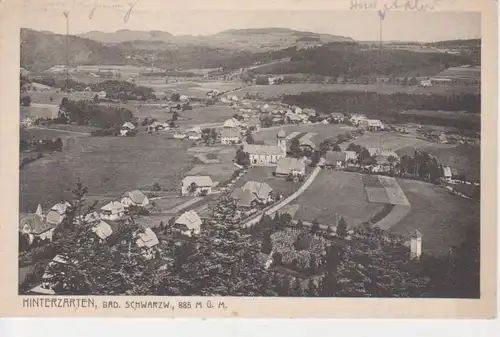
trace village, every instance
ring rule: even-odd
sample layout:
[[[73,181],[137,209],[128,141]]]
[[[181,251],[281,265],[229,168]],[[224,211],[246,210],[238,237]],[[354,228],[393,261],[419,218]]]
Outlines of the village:
[[[427,154],[423,162],[427,167],[423,173],[418,167],[417,152],[399,152],[407,146],[454,146],[475,140],[465,137],[458,137],[415,124],[393,125],[355,113],[350,114],[335,112],[320,114],[313,109],[289,105],[279,101],[262,100],[213,90],[206,93],[203,101],[210,100],[210,107],[219,106],[230,110],[225,121],[197,124],[183,116],[193,109],[201,109],[199,99],[192,100],[188,95],[176,94],[168,101],[159,105],[159,109],[168,111],[171,117],[163,120],[154,115],[127,121],[112,134],[116,137],[123,137],[126,142],[135,142],[138,138],[161,137],[162,141],[184,144],[191,157],[195,157],[199,164],[183,174],[179,186],[166,192],[158,183],[147,190],[124,191],[115,199],[95,197],[97,208],[83,218],[74,220],[91,224],[97,240],[104,241],[132,221],[143,229],[136,233],[136,244],[148,259],[154,259],[156,250],[161,249],[164,230],[168,227],[179,242],[190,240],[199,235],[219,195],[228,195],[236,204],[242,229],[257,226],[265,217],[286,216],[293,232],[283,231],[287,235],[297,236],[297,226],[323,232],[329,237],[337,236],[339,221],[351,228],[367,223],[387,230],[398,224],[411,211],[410,202],[394,177],[403,177],[432,183],[463,199],[478,200],[479,183],[468,181],[454,168]],[[344,210],[333,202],[326,218],[317,211],[312,217],[307,205],[307,194],[316,192],[314,185],[325,178],[346,182],[362,174],[360,190],[366,190],[366,206]],[[71,201],[62,200],[45,211],[39,203],[33,213],[22,213],[19,232],[25,239],[25,247],[38,247],[52,240],[57,229],[64,221]],[[428,234],[419,227],[414,227],[408,234],[408,251],[417,259],[422,253],[422,238]],[[23,129],[51,128],[46,119],[27,117],[20,122]],[[45,281],[28,291],[37,294],[54,294],[53,284]],[[268,254],[264,264],[268,269],[278,257],[283,251]],[[97,100],[106,98],[105,93],[89,93]],[[66,263],[63,256],[58,255],[51,263]],[[56,118],[68,112],[62,106]],[[373,210],[373,205],[384,205],[380,210]],[[333,188],[339,192],[345,187],[341,185]],[[450,247],[431,247],[443,251]],[[93,131],[92,136],[99,137],[98,131]],[[347,237],[354,232],[349,228]],[[350,201],[357,203],[356,197]]]

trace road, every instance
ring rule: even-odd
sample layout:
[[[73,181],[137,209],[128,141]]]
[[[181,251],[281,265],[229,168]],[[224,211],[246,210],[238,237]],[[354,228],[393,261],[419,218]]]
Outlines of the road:
[[[321,170],[321,166],[317,166],[310,175],[300,188],[291,195],[276,204],[267,210],[261,213],[255,215],[244,221],[243,221],[242,225],[245,227],[250,227],[254,225],[259,222],[261,218],[264,214],[271,215],[275,213],[285,206],[287,205],[300,196],[312,183]]]

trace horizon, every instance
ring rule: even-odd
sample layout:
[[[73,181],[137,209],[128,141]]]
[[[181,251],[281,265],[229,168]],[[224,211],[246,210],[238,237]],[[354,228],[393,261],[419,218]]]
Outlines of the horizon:
[[[175,36],[208,36],[229,30],[280,28],[347,37],[357,41],[379,41],[380,37],[379,32],[380,22],[376,12],[358,11],[287,11],[283,10],[253,11],[175,11],[153,13],[149,10],[134,9],[127,22],[123,22],[126,11],[107,8],[97,8],[91,15],[85,10],[70,13],[69,35],[79,35],[95,31],[106,33],[115,33],[120,30],[141,31],[158,31],[167,32]],[[415,42],[426,43],[452,40],[481,39],[481,14],[476,12],[390,12],[383,21],[383,41]],[[63,15],[47,15],[43,11],[31,9],[26,13],[22,27],[59,34],[66,34],[66,23]],[[363,22],[363,25],[357,25],[352,22]]]

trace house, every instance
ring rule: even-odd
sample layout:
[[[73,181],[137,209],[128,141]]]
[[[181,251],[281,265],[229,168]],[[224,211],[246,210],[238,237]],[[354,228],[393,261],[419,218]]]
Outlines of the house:
[[[347,163],[351,162],[355,162],[357,159],[357,153],[354,151],[344,151],[342,152],[346,154],[346,161]]]
[[[92,230],[99,238],[99,239],[103,241],[107,239],[113,232],[112,227],[106,222],[102,220],[100,220],[98,224],[95,225],[92,229]]]
[[[197,214],[197,213],[191,210],[184,213],[176,220],[174,224],[173,229],[179,232],[184,235],[191,237],[192,235],[196,235],[200,233],[201,226],[202,222],[201,218]]]
[[[326,154],[326,158],[325,165],[326,167],[339,169],[345,167],[347,160],[347,156],[345,152],[333,151],[328,151]]]
[[[452,178],[451,168],[448,166],[444,166],[446,167],[442,167],[443,173],[443,179],[448,180],[446,181],[450,181]]]
[[[185,136],[186,135],[188,139],[193,140],[200,140],[202,138],[201,135],[201,130],[198,131],[197,129],[190,129],[185,132]]]
[[[125,193],[121,201],[122,205],[126,208],[132,205],[135,206],[145,207],[149,205],[149,200],[144,194],[144,193],[139,190],[133,190],[135,191],[127,192]]]
[[[159,244],[159,241],[156,235],[152,230],[151,228],[146,228],[143,233],[139,233],[138,235],[138,239],[136,241],[137,246],[140,248],[144,248],[149,249]]]
[[[231,194],[231,197],[236,200],[237,204],[238,207],[243,208],[249,209],[255,206],[256,202],[257,202],[257,198],[251,191],[247,190],[244,191],[240,188],[235,188]]]
[[[432,131],[429,135],[429,139],[438,143],[445,143],[447,142],[447,138],[445,134],[443,132],[439,131]]]
[[[231,145],[236,144],[241,142],[239,129],[235,127],[235,128],[224,127],[221,132],[221,138],[220,136],[221,143],[227,145]]]
[[[160,123],[156,121],[146,127],[147,132],[151,133],[153,132],[157,132],[164,129],[164,124]]]
[[[292,113],[286,113],[285,115],[285,119],[288,123],[292,123],[298,124],[303,121],[303,117],[302,117],[299,115]]]
[[[186,176],[181,183],[181,195],[183,196],[190,195],[194,195],[209,194],[212,192],[212,188],[213,182],[210,176]]]
[[[184,132],[177,131],[176,133],[175,131],[173,135],[174,139],[184,139],[186,138],[186,134],[182,133]]]
[[[66,216],[67,209],[72,206],[67,202],[61,202],[53,206],[51,209],[47,214],[45,220],[48,224],[51,224],[56,226],[63,222]]]
[[[305,174],[305,165],[304,161],[296,158],[285,157],[279,160],[275,172],[276,176],[287,176],[291,174],[295,176],[301,175],[304,176]]]
[[[130,122],[125,122],[122,126],[120,132],[121,135],[124,136],[125,136],[131,132],[135,131],[136,128],[135,125]]]
[[[100,215],[101,219],[106,220],[115,221],[121,219],[125,214],[125,209],[122,203],[117,201],[112,201],[102,207],[101,208],[101,213]]]
[[[378,131],[383,130],[386,128],[380,120],[372,119],[362,119],[356,124],[370,131]]]
[[[380,151],[375,155],[375,159],[377,164],[375,168],[375,171],[380,172],[388,172],[394,169],[396,165],[399,161],[400,160],[398,155],[393,151],[385,150],[387,151]]]
[[[33,126],[33,120],[29,117],[25,117],[21,122],[21,124],[20,122],[21,127],[28,128],[32,126]]]
[[[179,99],[181,102],[185,102],[189,101],[189,97],[186,95],[180,95]]]
[[[84,221],[87,223],[97,223],[101,221],[101,217],[100,217],[99,213],[98,213],[94,211],[94,212],[86,214],[84,218]]]
[[[102,92],[97,93],[98,98],[101,99],[105,99],[107,97],[107,93],[104,91],[100,91]]]
[[[367,119],[366,116],[357,114],[355,114],[350,117],[350,122],[354,125],[358,126],[360,123],[362,121]]]
[[[302,151],[307,150],[305,151],[313,152],[316,147],[315,143],[308,138],[304,137],[303,137],[299,139],[299,146]]]
[[[52,223],[47,223],[42,215],[36,213],[23,216],[20,220],[19,227],[19,231],[23,234],[28,235],[30,244],[37,238],[41,240],[47,240],[52,241],[54,231],[58,224]]]
[[[257,199],[260,202],[265,203],[269,202],[273,200],[272,196],[273,192],[273,189],[267,183],[263,182],[251,181],[249,181],[245,183],[245,185],[241,188],[243,192],[244,191],[248,191],[252,193]]]
[[[285,131],[281,130],[277,135],[277,145],[266,145],[248,144],[244,144],[243,151],[249,154],[250,161],[250,165],[262,165],[277,164],[279,160],[286,157],[286,136]]]

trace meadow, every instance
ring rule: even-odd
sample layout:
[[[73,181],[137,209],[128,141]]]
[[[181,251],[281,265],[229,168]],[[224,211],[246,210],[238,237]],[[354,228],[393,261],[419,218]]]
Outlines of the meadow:
[[[345,91],[376,92],[380,94],[390,94],[398,92],[404,93],[423,94],[427,94],[448,95],[454,93],[474,93],[475,89],[471,87],[452,87],[438,86],[428,87],[408,86],[384,84],[383,83],[375,84],[334,84],[312,83],[298,83],[294,84],[270,85],[252,85],[234,93],[236,96],[243,97],[247,94],[259,94],[264,98],[276,98],[285,95],[297,95],[303,92],[334,92]]]
[[[324,139],[331,138],[335,139],[340,134],[342,134],[355,129],[346,125],[328,124],[307,124],[295,125],[289,124],[291,125],[286,125],[268,128],[263,128],[253,134],[253,139],[256,141],[262,141],[267,144],[276,144],[276,138],[277,134],[281,128],[284,130],[287,135],[294,133],[298,135],[302,133],[307,133],[314,134],[311,140],[318,146]]]
[[[372,217],[382,210],[384,206],[383,204],[373,203],[369,202],[365,190],[365,186],[361,174],[337,171],[323,170],[316,178],[311,185],[295,202],[301,205],[296,215],[296,219],[312,222],[315,218],[320,224],[329,225],[333,224],[336,214],[345,218],[350,226],[355,226],[372,219]]]
[[[65,146],[63,152],[52,155],[41,159],[28,165],[20,171],[20,211],[34,211],[39,202],[44,208],[49,207],[63,199],[68,200],[72,198],[71,190],[79,178],[92,195],[102,195],[121,196],[126,190],[140,189],[149,190],[154,183],[159,183],[166,191],[178,191],[183,175],[194,166],[195,159],[187,154],[186,149],[190,143],[168,139],[159,135],[140,134],[136,137],[78,137]]]
[[[408,214],[402,218],[400,222],[391,228],[390,231],[401,235],[408,236],[413,233],[416,229],[423,234],[423,249],[425,253],[438,254],[447,254],[450,246],[458,246],[465,239],[465,235],[469,226],[480,226],[480,204],[476,202],[456,196],[450,194],[446,189],[427,183],[418,181],[403,179],[396,179],[405,193],[411,205],[411,208]]]

